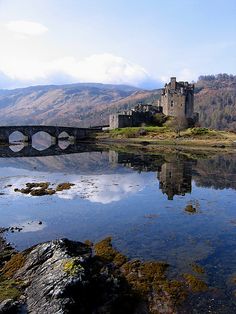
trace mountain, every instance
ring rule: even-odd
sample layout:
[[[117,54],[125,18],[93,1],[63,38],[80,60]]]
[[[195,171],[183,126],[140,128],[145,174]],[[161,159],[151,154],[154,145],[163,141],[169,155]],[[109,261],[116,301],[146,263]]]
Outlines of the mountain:
[[[85,127],[92,125],[104,125],[108,124],[108,114],[130,108],[140,102],[155,104],[160,97],[161,89],[151,90],[143,90],[135,87],[123,85],[102,84],[90,83],[79,83],[77,84],[63,85],[35,86],[11,90],[0,90],[0,105],[1,125],[34,124],[48,124],[65,125]],[[195,94],[195,111],[199,112],[201,126],[219,129],[229,129],[236,130],[236,76],[224,74],[201,76],[196,83]]]
[[[90,83],[86,84],[75,84],[56,86],[38,86],[12,90],[0,90],[0,105],[1,125],[32,124],[52,124],[76,126],[85,126],[107,124],[109,114],[118,110],[126,109],[137,102],[149,100],[159,95],[159,91],[145,91],[134,87],[123,85],[97,84]]]

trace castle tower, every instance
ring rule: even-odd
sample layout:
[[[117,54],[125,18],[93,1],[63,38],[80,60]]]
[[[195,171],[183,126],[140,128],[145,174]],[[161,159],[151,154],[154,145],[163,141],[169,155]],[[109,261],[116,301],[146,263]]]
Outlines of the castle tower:
[[[162,90],[161,101],[161,105],[163,109],[163,113],[168,116],[189,118],[194,119],[194,84],[190,84],[187,82],[177,82],[175,77],[171,77],[170,83],[166,84],[164,89]]]

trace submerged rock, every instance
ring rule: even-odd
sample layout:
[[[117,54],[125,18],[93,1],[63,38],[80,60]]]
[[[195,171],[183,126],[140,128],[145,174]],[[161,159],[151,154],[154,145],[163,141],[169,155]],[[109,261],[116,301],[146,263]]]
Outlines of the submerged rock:
[[[75,185],[75,184],[67,182],[65,183],[61,183],[57,185],[56,190],[57,191],[69,190],[71,187]]]
[[[14,189],[15,192],[19,192],[23,194],[29,194],[33,196],[37,196],[52,195],[56,193],[64,190],[69,190],[72,186],[76,185],[75,184],[67,182],[65,183],[61,183],[57,185],[56,189],[50,188],[50,182],[34,182],[30,183],[26,183],[26,187],[21,189],[17,188]]]
[[[184,210],[185,210],[185,212],[192,214],[193,214],[197,213],[197,209],[191,204],[190,204],[186,206]]]

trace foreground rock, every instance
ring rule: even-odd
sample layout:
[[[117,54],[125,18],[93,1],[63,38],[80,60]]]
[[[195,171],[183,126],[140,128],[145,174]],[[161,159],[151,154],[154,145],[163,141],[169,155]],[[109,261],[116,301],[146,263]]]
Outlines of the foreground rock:
[[[128,261],[126,257],[113,248],[111,244],[111,238],[107,238],[93,246],[90,242],[82,243],[64,239],[51,241],[37,245],[32,248],[22,252],[13,254],[10,260],[3,265],[0,276],[0,313],[35,313],[39,314],[74,313],[131,313],[142,314],[149,313],[177,313],[177,306],[186,299],[188,288],[184,281],[168,280],[166,273],[169,264],[161,262],[149,262],[143,263],[138,260]]]
[[[27,313],[49,314],[62,313],[115,313],[118,307],[118,313],[132,313],[135,302],[129,286],[121,275],[114,266],[97,256],[93,256],[91,247],[87,244],[62,239],[40,244],[24,252],[13,255],[10,261],[6,263],[2,270],[2,277],[9,281],[14,281],[19,291],[22,291],[21,301],[18,305],[18,312],[26,305]],[[124,301],[119,304],[121,298]],[[126,301],[126,297],[130,303]]]

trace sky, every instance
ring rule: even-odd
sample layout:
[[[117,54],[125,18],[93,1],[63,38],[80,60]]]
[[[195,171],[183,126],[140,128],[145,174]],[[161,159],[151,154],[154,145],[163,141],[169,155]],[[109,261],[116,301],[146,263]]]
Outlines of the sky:
[[[196,81],[200,75],[215,74],[221,73],[236,74],[236,0],[77,0],[0,0],[0,88],[12,88],[46,84],[64,84],[82,82],[92,82],[133,85],[143,88],[159,88],[172,76],[176,76],[178,80]]]

